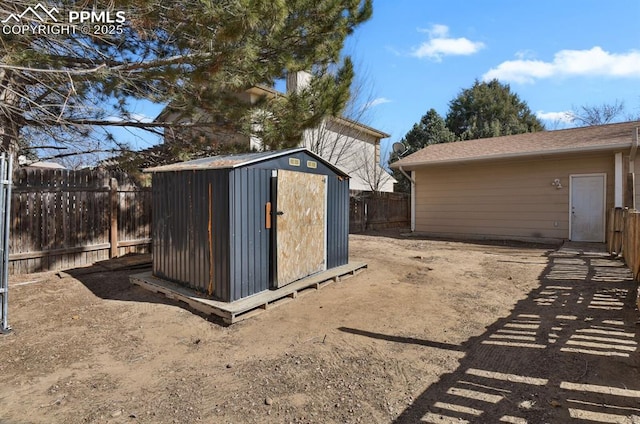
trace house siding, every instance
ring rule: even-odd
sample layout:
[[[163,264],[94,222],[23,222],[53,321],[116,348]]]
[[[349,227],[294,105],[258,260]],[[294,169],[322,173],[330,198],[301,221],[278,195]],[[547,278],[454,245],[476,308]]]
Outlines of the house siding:
[[[305,130],[302,146],[308,148],[350,175],[349,190],[373,191],[393,192],[393,186],[395,179],[379,165],[380,156],[378,139],[366,133],[331,120],[323,122],[318,128]]]
[[[610,152],[599,154],[548,158],[531,160],[485,161],[481,163],[431,166],[416,169],[415,231],[437,235],[459,237],[560,239],[569,238],[569,176],[575,174],[606,173],[606,209],[613,207],[614,177],[614,155]],[[563,187],[559,190],[550,184],[558,177]]]

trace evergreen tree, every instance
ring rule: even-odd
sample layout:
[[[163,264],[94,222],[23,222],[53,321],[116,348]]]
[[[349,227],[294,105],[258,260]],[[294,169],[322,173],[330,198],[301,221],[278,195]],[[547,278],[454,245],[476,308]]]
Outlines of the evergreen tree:
[[[544,125],[531,111],[525,102],[520,99],[517,94],[512,93],[508,84],[503,84],[495,79],[488,82],[480,82],[476,80],[471,88],[462,90],[458,96],[449,103],[449,111],[446,117],[446,126],[462,140],[484,138],[538,131],[544,130]]]
[[[433,107],[424,115],[418,123],[414,124],[411,130],[399,141],[404,144],[407,150],[402,154],[405,156],[418,151],[427,146],[432,144],[445,143],[456,141],[455,135],[446,127],[445,122]],[[394,177],[398,182],[395,188],[397,192],[410,192],[410,181],[398,170],[394,169],[393,172]],[[390,156],[389,163],[392,163],[400,159],[394,151]]]
[[[115,149],[127,147],[110,137],[107,129],[99,139],[86,139],[96,133],[96,128],[108,128],[115,125],[145,128],[157,132],[172,126],[206,127],[212,124],[230,131],[252,132],[256,127],[253,110],[236,95],[258,84],[270,85],[290,71],[313,69],[319,77],[302,96],[257,103],[265,118],[261,130],[266,140],[279,140],[281,148],[292,144],[306,126],[312,126],[324,115],[338,113],[344,105],[353,73],[351,61],[339,58],[345,38],[372,14],[372,0],[179,0],[168,4],[159,0],[134,0],[81,2],[62,0],[55,2],[58,24],[66,19],[67,11],[104,11],[123,18],[114,26],[115,30],[102,33],[100,27],[78,25],[75,32],[45,31],[2,34],[0,44],[0,137],[3,149],[15,152],[22,141],[33,147],[48,145],[69,151]],[[190,117],[196,108],[206,111],[207,120],[194,123],[147,123],[136,121],[130,105],[132,99],[144,99],[163,104],[171,104],[172,111],[180,117]],[[53,28],[54,23],[37,21],[30,15],[23,15],[30,3],[0,1],[0,15],[4,19],[12,15],[43,28]]]

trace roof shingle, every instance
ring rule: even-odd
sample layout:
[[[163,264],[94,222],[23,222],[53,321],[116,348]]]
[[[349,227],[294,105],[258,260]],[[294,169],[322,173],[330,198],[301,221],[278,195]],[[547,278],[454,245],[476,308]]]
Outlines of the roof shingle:
[[[632,146],[637,129],[640,125],[640,121],[629,122],[531,133],[430,145],[410,155],[391,165],[394,169],[400,166],[407,168],[423,165],[463,162],[487,159],[512,158],[575,152],[583,152],[626,148]]]

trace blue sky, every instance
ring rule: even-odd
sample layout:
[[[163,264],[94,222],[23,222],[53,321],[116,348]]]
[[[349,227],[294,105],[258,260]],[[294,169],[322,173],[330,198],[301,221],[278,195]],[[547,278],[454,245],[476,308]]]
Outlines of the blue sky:
[[[640,117],[640,0],[540,0],[536,1],[496,0],[374,0],[374,13],[372,19],[359,27],[346,43],[345,53],[351,55],[361,74],[366,75],[363,83],[372,86],[374,104],[368,124],[391,135],[387,143],[399,141],[428,110],[434,108],[443,118],[448,110],[448,104],[464,89],[472,86],[475,79],[482,80],[496,78],[509,86],[543,121],[548,129],[574,126],[560,121],[564,112],[585,105],[596,106],[605,103],[624,102],[626,114]]]
[[[434,108],[443,118],[448,110],[448,105],[463,89],[471,87],[475,80],[496,78],[505,83],[542,119],[548,129],[562,128],[573,125],[562,121],[564,112],[585,105],[596,106],[605,103],[624,102],[626,115],[640,116],[640,0],[543,0],[533,1],[511,0],[374,0],[374,13],[371,19],[356,29],[345,45],[344,53],[352,56],[365,89],[370,90],[373,103],[367,114],[365,123],[390,134],[383,147],[401,139],[428,110]],[[158,106],[141,103],[135,112],[147,117],[155,117],[160,110]],[[153,141],[131,140],[140,148],[148,147]]]

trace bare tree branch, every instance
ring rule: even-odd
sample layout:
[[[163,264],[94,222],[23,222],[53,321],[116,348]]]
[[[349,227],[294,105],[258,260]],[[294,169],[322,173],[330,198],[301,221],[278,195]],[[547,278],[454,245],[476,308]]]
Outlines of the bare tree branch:
[[[623,113],[624,109],[625,109],[624,102],[616,99],[613,104],[605,103],[597,106],[585,105],[573,109],[570,113],[570,117],[573,122],[580,126],[602,125],[612,122]]]
[[[26,72],[55,74],[76,75],[84,75],[94,73],[107,68],[106,64],[102,64],[94,68],[90,69],[45,69],[33,68],[11,65],[0,63],[0,68],[15,71],[22,71]]]
[[[109,128],[140,129],[158,135],[166,129],[192,129],[234,124],[244,132],[251,131],[251,105],[231,99],[230,93],[240,93],[257,84],[269,84],[282,77],[288,68],[303,69],[313,66],[334,66],[337,71],[312,93],[314,101],[296,104],[284,102],[264,103],[270,109],[268,135],[274,140],[286,133],[290,142],[320,117],[335,113],[344,106],[344,93],[353,75],[350,61],[340,56],[345,37],[372,15],[372,0],[303,0],[293,2],[196,2],[181,0],[168,5],[158,0],[121,1],[95,0],[91,3],[60,0],[54,3],[59,10],[89,7],[95,10],[112,11],[121,7],[127,13],[127,20],[116,34],[96,34],[43,32],[6,34],[0,39],[0,140],[5,149],[14,151],[31,146],[59,146],[98,154],[109,151],[108,146],[125,146]],[[208,117],[200,122],[142,122],[131,119],[132,102],[145,100],[181,111],[186,119],[198,108],[205,110]],[[0,0],[0,11],[22,17],[30,4],[22,0],[12,2]],[[175,145],[176,154],[183,154]],[[197,150],[203,142],[194,144]]]

